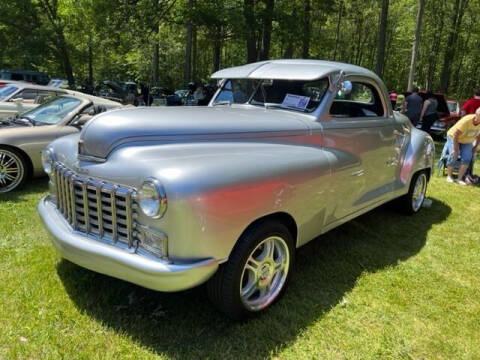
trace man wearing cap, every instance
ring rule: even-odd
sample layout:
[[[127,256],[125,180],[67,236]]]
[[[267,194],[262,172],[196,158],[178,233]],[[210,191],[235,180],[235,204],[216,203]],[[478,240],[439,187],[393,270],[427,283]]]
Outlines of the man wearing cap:
[[[458,121],[447,133],[447,145],[450,156],[447,162],[447,167],[448,171],[447,182],[454,182],[453,175],[453,167],[459,155],[460,155],[461,163],[458,173],[458,183],[461,185],[467,185],[463,179],[465,173],[480,142],[480,108],[478,108],[475,113],[476,114],[467,115]]]

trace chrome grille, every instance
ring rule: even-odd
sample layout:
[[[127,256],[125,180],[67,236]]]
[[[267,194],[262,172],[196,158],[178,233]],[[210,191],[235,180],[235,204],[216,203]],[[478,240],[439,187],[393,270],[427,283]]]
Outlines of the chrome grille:
[[[53,179],[57,190],[57,207],[74,230],[96,236],[102,239],[108,239],[114,242],[121,242],[126,244],[130,247],[137,247],[138,243],[136,227],[132,212],[133,207],[132,197],[134,193],[134,189],[88,178],[81,176],[70,170],[60,163],[55,163]]]

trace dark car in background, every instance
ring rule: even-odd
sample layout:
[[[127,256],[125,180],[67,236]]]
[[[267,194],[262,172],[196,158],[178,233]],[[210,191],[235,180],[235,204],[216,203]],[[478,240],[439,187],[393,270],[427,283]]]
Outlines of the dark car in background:
[[[44,73],[35,71],[27,70],[14,70],[2,69],[0,72],[0,79],[5,80],[24,81],[41,85],[47,85],[50,80],[49,76]]]

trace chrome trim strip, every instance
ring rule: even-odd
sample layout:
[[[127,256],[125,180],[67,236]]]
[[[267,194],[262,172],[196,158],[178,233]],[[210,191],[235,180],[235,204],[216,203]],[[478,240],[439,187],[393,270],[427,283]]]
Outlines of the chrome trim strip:
[[[106,159],[93,156],[89,155],[84,155],[80,154],[77,156],[78,160],[92,162],[102,163],[106,162]]]

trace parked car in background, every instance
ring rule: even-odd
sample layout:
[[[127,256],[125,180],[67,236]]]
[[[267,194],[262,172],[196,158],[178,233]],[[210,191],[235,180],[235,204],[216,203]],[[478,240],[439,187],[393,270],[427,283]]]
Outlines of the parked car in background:
[[[63,94],[67,94],[67,90],[60,89],[52,87],[43,86],[22,82],[8,84],[0,88],[0,118],[10,117],[15,115],[32,109],[38,106],[44,102],[55,97]]]
[[[41,152],[47,144],[59,137],[79,132],[83,125],[95,115],[99,113],[110,109],[119,108],[121,104],[100,98],[77,93],[57,97],[31,110],[9,119],[0,120],[0,194],[20,188],[29,178],[45,175],[41,163]]]
[[[179,106],[183,105],[182,99],[178,95],[167,88],[161,87],[152,87],[150,90],[150,94],[152,98],[152,106]]]
[[[94,91],[94,95],[101,97],[124,104],[130,104],[135,106],[144,105],[143,99],[138,92],[136,84],[132,82],[118,83],[113,81],[105,80],[95,87]]]
[[[1,88],[7,85],[12,84],[16,84],[20,83],[20,84],[24,82],[18,81],[8,80],[4,80],[0,79],[0,88]]]
[[[404,212],[412,214],[421,210],[434,161],[434,143],[429,135],[413,127],[408,118],[397,112],[393,113],[386,89],[381,79],[371,71],[354,65],[314,60],[278,60],[259,62],[216,72],[212,77],[221,81],[221,86],[208,107],[194,107],[126,109],[99,115],[78,134],[57,139],[45,149],[43,159],[44,169],[50,176],[50,194],[39,202],[39,211],[54,244],[63,257],[83,267],[152,289],[163,291],[179,291],[207,282],[207,292],[215,305],[231,318],[238,319],[257,313],[269,307],[284,291],[294,264],[295,250],[321,234],[386,202],[396,199]]]
[[[24,81],[41,85],[47,85],[50,80],[49,76],[43,73],[35,71],[25,70],[10,70],[6,69],[4,70],[0,70],[0,79],[5,80]]]
[[[452,107],[457,110],[457,104],[452,103],[450,106],[447,102],[444,95],[439,93],[434,93],[435,97],[438,103],[438,107],[437,110],[439,119],[433,123],[430,130],[430,134],[440,137],[445,137],[448,130],[452,126],[460,119],[460,112],[458,111],[451,111]],[[427,95],[425,91],[420,91],[418,94],[422,97],[425,102]],[[422,124],[421,118],[418,124],[417,123],[417,128],[421,128]],[[405,97],[411,94],[410,92],[406,92]]]

